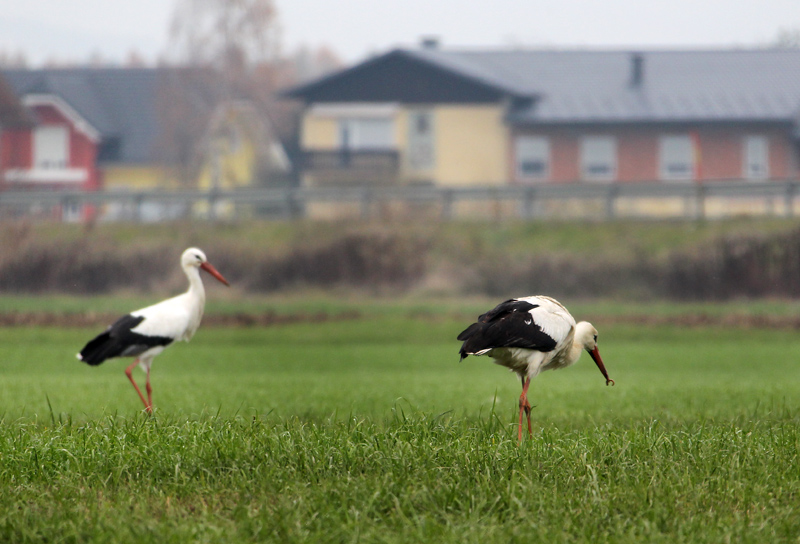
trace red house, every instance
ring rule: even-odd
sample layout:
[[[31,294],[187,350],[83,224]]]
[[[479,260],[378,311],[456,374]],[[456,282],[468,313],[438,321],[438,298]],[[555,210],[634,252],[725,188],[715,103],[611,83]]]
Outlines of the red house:
[[[27,94],[21,100],[31,124],[3,127],[0,142],[0,190],[40,190],[55,189],[96,190],[101,184],[96,166],[99,133],[67,103],[54,94]]]
[[[14,92],[12,88],[4,79],[0,77],[0,190],[5,182],[5,172],[13,158],[16,150],[14,146],[19,139],[21,134],[27,133],[32,125],[32,120],[19,98]]]

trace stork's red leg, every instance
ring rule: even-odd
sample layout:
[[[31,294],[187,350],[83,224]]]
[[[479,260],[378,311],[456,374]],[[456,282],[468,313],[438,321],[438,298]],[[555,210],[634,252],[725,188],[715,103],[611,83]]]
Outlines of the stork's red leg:
[[[145,399],[140,389],[134,379],[132,374],[132,370],[138,365],[139,361],[137,358],[133,363],[126,368],[125,373],[134,387],[144,405],[146,410],[150,413],[151,409],[150,406]]]
[[[520,396],[519,403],[520,410],[519,414],[518,435],[518,442],[521,442],[522,438],[522,415],[524,410],[527,417],[528,432],[529,436],[532,436],[532,431],[530,415],[531,411],[531,406],[527,398],[527,392],[530,384],[531,378],[529,377],[526,379],[523,378],[523,388]]]
[[[522,421],[524,402],[523,400],[525,395],[524,387],[526,379],[522,378],[522,383],[523,391],[520,396],[519,401],[519,410],[518,433],[518,442],[521,442],[522,434]]]
[[[152,387],[150,381],[150,369],[148,366],[146,374],[146,389],[148,402],[148,406],[147,408],[148,412],[152,413],[153,409],[152,396]]]

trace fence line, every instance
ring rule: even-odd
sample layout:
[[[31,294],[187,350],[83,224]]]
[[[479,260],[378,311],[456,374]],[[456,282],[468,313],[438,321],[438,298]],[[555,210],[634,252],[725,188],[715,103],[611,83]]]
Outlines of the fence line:
[[[800,180],[778,180],[759,182],[733,180],[696,183],[654,182],[628,183],[590,183],[457,187],[412,186],[376,187],[256,188],[208,191],[187,190],[111,191],[86,192],[76,191],[0,191],[0,217],[41,216],[75,221],[87,216],[87,208],[101,220],[159,221],[188,216],[206,217],[211,219],[244,215],[278,218],[353,216],[367,218],[389,213],[426,214],[444,219],[485,215],[528,219],[551,218],[615,219],[627,217],[697,219],[738,215],[769,215],[794,216]]]

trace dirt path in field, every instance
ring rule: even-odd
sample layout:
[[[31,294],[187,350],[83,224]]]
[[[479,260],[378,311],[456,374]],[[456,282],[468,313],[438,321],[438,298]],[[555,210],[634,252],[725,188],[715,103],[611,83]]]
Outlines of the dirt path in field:
[[[800,316],[734,313],[722,315],[699,313],[661,316],[642,314],[580,316],[600,326],[608,324],[657,326],[706,327],[716,327],[746,329],[767,329],[800,330]],[[355,310],[332,313],[319,312],[286,314],[272,312],[256,313],[208,314],[203,318],[203,326],[242,327],[264,327],[300,323],[319,323],[328,321],[370,319],[371,317]],[[0,327],[37,326],[68,327],[106,327],[119,318],[119,314],[89,312],[71,313],[21,312],[13,311],[0,313]],[[408,319],[435,320],[443,318],[433,314],[415,314]],[[470,322],[475,316],[447,315],[448,318]]]

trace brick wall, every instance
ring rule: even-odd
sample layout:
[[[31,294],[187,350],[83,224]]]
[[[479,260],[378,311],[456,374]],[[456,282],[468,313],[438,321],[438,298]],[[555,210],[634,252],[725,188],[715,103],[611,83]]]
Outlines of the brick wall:
[[[774,179],[798,178],[798,147],[792,139],[789,128],[759,124],[735,124],[696,126],[665,125],[649,127],[626,126],[620,125],[606,128],[586,127],[561,127],[514,131],[513,135],[530,135],[548,137],[550,144],[550,183],[581,181],[580,162],[580,142],[582,137],[593,135],[613,136],[617,143],[617,175],[615,181],[622,182],[655,181],[660,179],[659,166],[659,143],[661,135],[689,135],[698,146],[696,173],[701,180],[741,179],[743,174],[745,136],[760,135],[767,137],[769,148],[769,178]],[[512,148],[512,171],[516,160]]]

